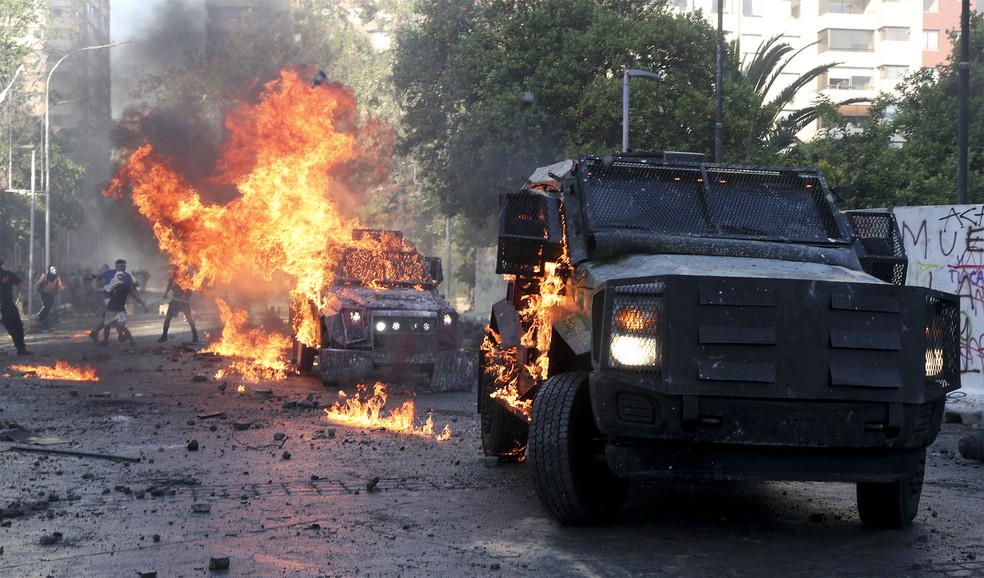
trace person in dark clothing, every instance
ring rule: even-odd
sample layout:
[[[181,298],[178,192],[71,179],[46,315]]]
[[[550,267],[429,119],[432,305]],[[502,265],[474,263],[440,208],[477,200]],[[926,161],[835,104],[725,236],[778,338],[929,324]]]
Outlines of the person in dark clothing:
[[[131,345],[136,345],[131,333],[126,326],[126,313],[125,306],[127,298],[132,295],[137,302],[143,305],[145,313],[149,310],[146,304],[137,292],[134,286],[126,282],[126,274],[118,271],[112,281],[104,287],[109,296],[105,318],[100,322],[100,327],[103,331],[103,339],[97,344],[103,346],[107,345],[110,330],[114,324],[121,336],[121,341],[129,341]]]
[[[48,272],[42,275],[35,284],[35,288],[41,297],[42,307],[37,314],[42,326],[46,326],[48,317],[54,307],[55,301],[58,291],[66,288],[58,274],[56,267],[50,266]]]
[[[198,342],[198,336],[196,326],[191,312],[190,301],[193,292],[189,289],[183,288],[177,279],[178,271],[176,267],[171,267],[168,283],[162,297],[166,298],[169,292],[173,295],[169,302],[164,322],[162,335],[157,341],[162,343],[167,341],[169,328],[172,318],[176,317],[179,313],[183,313],[189,325],[192,332],[192,342]]]
[[[124,276],[123,281],[132,288],[135,288],[134,280],[130,274],[126,272],[127,262],[123,259],[117,259],[115,263],[115,269],[110,269],[106,264],[96,276],[94,281],[97,285],[97,289],[101,286],[103,294],[103,305],[108,305],[110,297],[108,289],[121,272]],[[90,338],[98,345],[100,344],[98,336],[101,331],[107,326],[105,320],[109,318],[104,308],[104,315],[97,327],[89,333]],[[124,342],[127,338],[123,332],[118,330],[118,335],[120,342]]]
[[[4,260],[0,257],[0,316],[5,327],[12,339],[19,355],[31,355],[32,351],[26,350],[24,328],[14,297],[14,290],[21,282],[21,278],[14,273],[3,268]]]

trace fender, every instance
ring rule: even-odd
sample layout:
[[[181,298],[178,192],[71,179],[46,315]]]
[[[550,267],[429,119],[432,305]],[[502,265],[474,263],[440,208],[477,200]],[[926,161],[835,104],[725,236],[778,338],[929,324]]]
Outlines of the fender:
[[[552,376],[558,373],[569,371],[573,368],[580,370],[588,371],[592,369],[591,361],[592,339],[590,324],[587,318],[579,313],[574,313],[554,323],[552,327],[553,331],[550,348],[548,374]]]

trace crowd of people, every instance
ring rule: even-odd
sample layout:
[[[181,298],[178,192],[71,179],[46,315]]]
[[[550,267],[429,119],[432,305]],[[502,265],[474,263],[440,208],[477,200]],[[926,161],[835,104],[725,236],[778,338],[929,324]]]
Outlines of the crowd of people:
[[[107,346],[111,330],[115,327],[120,343],[136,344],[132,334],[126,326],[127,317],[126,303],[131,298],[142,306],[147,313],[149,308],[138,290],[138,283],[128,271],[126,260],[118,258],[113,269],[105,265],[95,274],[88,268],[80,272],[72,270],[65,281],[53,264],[29,287],[39,296],[41,305],[36,314],[37,329],[44,331],[59,323],[59,303],[70,305],[70,310],[77,315],[99,315],[99,323],[88,335],[99,346]],[[26,315],[31,316],[21,285],[26,276],[23,272],[10,271],[4,268],[4,260],[0,257],[0,319],[14,343],[18,355],[32,355],[25,345],[25,326],[20,314],[22,307]],[[191,308],[192,292],[179,282],[178,267],[170,266],[167,286],[162,297],[165,301],[170,294],[162,332],[158,342],[167,342],[171,320],[179,314],[184,314],[192,332],[192,342],[198,342],[198,335]]]

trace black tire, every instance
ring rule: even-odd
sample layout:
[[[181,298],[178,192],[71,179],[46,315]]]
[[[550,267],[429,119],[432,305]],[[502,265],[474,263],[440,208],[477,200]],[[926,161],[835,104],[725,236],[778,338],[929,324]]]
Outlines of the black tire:
[[[871,482],[857,483],[857,501],[859,516],[864,525],[874,528],[907,528],[916,516],[920,499],[925,469],[926,450],[922,449],[917,469],[909,478],[897,482],[877,483]]]
[[[529,432],[529,426],[527,422],[514,414],[497,401],[488,397],[496,388],[495,379],[484,371],[484,367],[479,367],[479,408],[481,427],[481,437],[483,450],[486,456],[497,456],[503,461],[516,461],[522,459],[527,447]]]
[[[612,474],[604,457],[605,444],[594,423],[587,383],[587,372],[572,372],[555,375],[542,384],[534,400],[527,458],[531,470],[534,489],[543,507],[563,525],[602,525],[612,522],[626,498],[629,482]]]

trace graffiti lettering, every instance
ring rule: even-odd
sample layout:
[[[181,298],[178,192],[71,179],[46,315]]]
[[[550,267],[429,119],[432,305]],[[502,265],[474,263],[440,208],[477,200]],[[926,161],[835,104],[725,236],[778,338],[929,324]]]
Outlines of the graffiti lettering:
[[[959,295],[961,307],[961,371],[967,382],[979,383],[984,377],[984,205],[962,206],[900,207],[893,210],[897,220],[909,262],[907,281],[910,285],[934,288]]]

